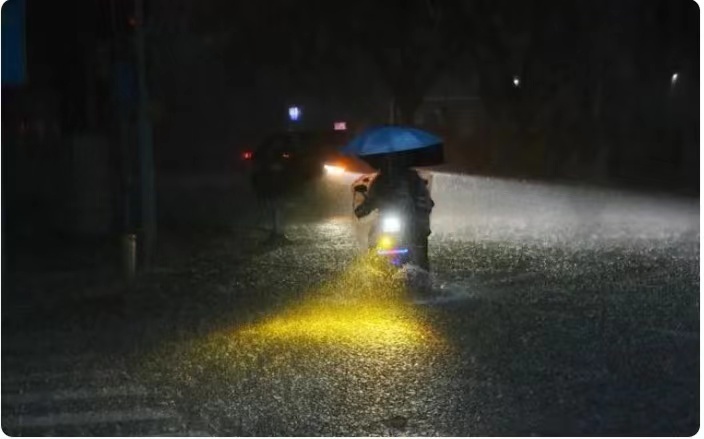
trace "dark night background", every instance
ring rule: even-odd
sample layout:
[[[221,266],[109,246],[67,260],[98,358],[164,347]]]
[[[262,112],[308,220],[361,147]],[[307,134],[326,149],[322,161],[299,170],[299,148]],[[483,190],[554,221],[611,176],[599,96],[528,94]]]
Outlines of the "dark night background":
[[[9,435],[174,435],[490,435],[691,435],[699,429],[700,171],[699,6],[690,0],[143,0],[145,21],[139,24],[134,8],[141,0],[8,0],[2,8],[4,32],[9,4],[21,4],[24,14],[24,78],[6,83],[7,64],[2,66],[2,429]],[[318,179],[282,201],[288,244],[264,246],[265,218],[253,193],[244,156],[273,132],[330,130],[343,120],[351,136],[374,124],[415,124],[444,138],[446,164],[434,169],[431,259],[434,298],[416,303],[377,278],[358,256],[359,223],[350,214],[350,173]],[[147,179],[140,171],[142,145],[152,144],[157,234],[145,232]],[[136,235],[137,275],[126,270],[130,235]],[[138,65],[137,35],[144,35],[146,69]],[[144,257],[143,236],[156,236],[150,257]],[[302,120],[289,122],[290,106],[301,108]],[[147,95],[138,88],[139,71],[145,71]],[[147,119],[152,129],[152,143],[144,133]]]
[[[388,121],[395,102],[396,120],[416,123],[446,137],[448,162],[470,173],[553,179],[574,179],[698,192],[699,111],[698,16],[694,1],[479,1],[253,2],[147,0],[146,7],[149,107],[154,130],[154,151],[158,171],[208,172],[233,169],[242,149],[249,148],[267,134],[285,127],[287,106],[295,104],[305,108],[304,126],[327,130],[335,120],[346,120],[352,129]],[[134,147],[134,89],[129,80],[134,64],[130,42],[134,5],[124,0],[48,2],[26,0],[27,76],[24,86],[3,88],[3,134],[8,204],[30,199],[14,192],[25,191],[35,198],[31,205],[54,203],[53,209],[67,208],[81,189],[75,179],[97,178],[116,200]],[[86,160],[99,176],[81,175],[79,160]],[[81,157],[80,146],[89,144],[93,157]],[[5,217],[24,223],[31,217],[18,214]],[[520,78],[520,87],[513,87],[513,76]],[[40,215],[44,227],[48,216]]]

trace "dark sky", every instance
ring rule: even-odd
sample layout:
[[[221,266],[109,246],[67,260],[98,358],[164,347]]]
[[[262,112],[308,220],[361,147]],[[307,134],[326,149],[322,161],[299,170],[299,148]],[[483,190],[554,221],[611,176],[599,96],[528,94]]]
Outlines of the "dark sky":
[[[83,80],[83,68],[81,58],[92,38],[108,36],[111,25],[110,5],[115,4],[118,22],[122,22],[132,1],[123,0],[71,0],[58,2],[41,0],[27,0],[27,40],[29,72],[32,83],[50,83],[56,86],[73,88]],[[689,0],[661,1],[654,10],[653,16],[645,16],[637,10],[652,4],[652,0],[642,1],[621,0],[613,3],[611,8],[621,22],[625,33],[630,33],[637,38],[643,53],[639,57],[640,67],[647,71],[650,64],[664,64],[676,68],[698,51],[698,11],[695,3]],[[317,26],[321,20],[312,8],[310,14],[305,15],[311,26]],[[253,23],[257,26],[262,26],[258,38],[265,40],[272,37],[266,29],[267,23]],[[216,14],[222,1],[200,2]],[[666,55],[667,59],[653,59],[652,56]],[[243,66],[241,70],[250,72],[252,66]],[[306,8],[306,2],[302,2],[300,8]],[[581,0],[577,0],[574,4],[580,4]],[[238,17],[247,21],[248,17]],[[233,68],[233,75],[238,71]]]
[[[50,83],[56,86],[63,85],[70,77],[80,74],[76,67],[80,64],[82,54],[78,39],[79,29],[89,17],[80,17],[84,12],[76,1],[59,2],[36,0],[26,0],[26,30],[29,83]]]
[[[94,34],[105,37],[110,26],[110,0],[73,0],[58,2],[39,0],[27,0],[27,46],[32,79],[58,75],[54,70],[74,71],[84,46]],[[695,3],[690,0],[660,1],[652,17],[644,16],[637,11],[651,4],[653,0],[622,0],[611,3],[610,9],[618,15],[625,32],[638,33],[644,47],[658,42],[670,49],[673,57],[687,56],[679,51],[695,54],[698,43],[698,12]],[[275,37],[266,29],[268,23],[254,23],[260,30],[258,37],[264,40]],[[126,9],[132,2],[124,0],[113,0],[119,14],[124,14],[118,19],[123,19]],[[313,9],[305,16],[311,26],[318,26],[320,19]],[[217,15],[222,1],[200,2]],[[68,74],[62,71],[61,76],[74,76],[75,72]],[[233,27],[237,26],[237,17],[233,17]],[[300,2],[300,8],[306,8],[306,2]],[[247,21],[249,17],[238,17]],[[672,64],[677,64],[679,60],[673,60]],[[577,0],[574,4],[580,4],[581,0]],[[579,10],[575,10],[573,14],[579,14]]]
[[[188,30],[190,40],[166,33],[165,41],[173,38],[174,44],[158,48],[162,70],[150,70],[162,77],[152,80],[153,97],[161,106],[162,121],[174,123],[174,129],[162,130],[156,137],[168,143],[208,135],[211,142],[230,141],[258,124],[258,131],[284,122],[286,104],[308,100],[314,105],[327,99],[334,108],[354,101],[359,114],[385,113],[384,102],[392,92],[382,70],[362,52],[345,51],[356,44],[355,37],[342,38],[354,19],[363,29],[369,21],[354,11],[382,9],[378,1],[363,0],[354,4],[307,1],[280,3],[296,13],[278,8],[279,0],[254,3],[237,0],[182,1],[145,0],[162,32],[172,27],[172,19],[184,13],[187,19],[199,21]],[[553,72],[556,67],[571,63],[580,66],[569,75],[587,73],[594,68],[584,50],[608,53],[606,69],[612,86],[611,95],[627,100],[632,107],[614,107],[613,114],[626,113],[646,125],[648,115],[636,115],[635,110],[653,106],[652,118],[658,118],[657,108],[668,95],[670,74],[679,71],[681,84],[698,91],[699,10],[692,0],[539,0],[524,2],[494,0],[474,2],[490,12],[474,14],[475,24],[493,24],[496,12],[507,18],[503,28],[491,29],[476,39],[484,51],[498,41],[504,52],[494,56],[497,61],[505,62],[504,71],[490,71],[475,85],[482,98],[497,95],[491,86],[504,87],[502,93],[511,93],[511,74],[527,71],[524,62],[539,59],[535,72]],[[71,0],[63,1],[27,0],[27,41],[29,88],[50,90],[81,113],[85,99],[88,64],[84,56],[94,50],[96,40],[107,41],[113,34],[113,25],[124,30],[133,1],[127,0]],[[471,73],[485,66],[470,55],[458,58],[463,65],[447,67],[456,76],[447,82],[475,84]],[[532,50],[510,42],[512,31],[537,27],[545,41]],[[407,19],[374,21],[390,28],[385,37],[408,30]],[[210,59],[190,62],[182,50],[190,44],[202,45],[188,51],[210,55]],[[318,38],[333,49],[319,55],[304,52]],[[599,27],[611,25],[601,45],[588,46],[598,37]],[[229,31],[234,34],[220,49],[205,41],[216,41]],[[383,3],[384,14],[394,15],[394,5],[404,5],[390,0]],[[524,78],[525,91],[544,77]],[[467,24],[463,38],[471,39],[474,24]],[[293,47],[303,48],[303,55],[292,56]],[[694,114],[696,101],[692,100],[686,110]],[[418,2],[420,10],[434,2]],[[402,6],[398,17],[409,14]],[[493,86],[486,79],[499,78]],[[192,129],[178,132],[188,123]],[[319,38],[314,31],[324,29]],[[407,39],[419,37],[410,32]],[[584,90],[587,97],[594,90]]]

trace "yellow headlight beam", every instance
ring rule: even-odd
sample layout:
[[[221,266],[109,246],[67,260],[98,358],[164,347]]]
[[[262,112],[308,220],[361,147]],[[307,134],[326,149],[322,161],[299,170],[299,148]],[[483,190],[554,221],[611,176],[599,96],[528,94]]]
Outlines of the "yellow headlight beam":
[[[361,347],[417,345],[436,338],[419,317],[417,309],[407,302],[402,286],[392,280],[387,260],[370,256],[358,261],[339,277],[325,285],[308,300],[280,314],[236,331],[237,336],[251,337],[263,341],[281,341],[297,344],[310,342]]]
[[[387,235],[383,235],[379,240],[378,243],[378,247],[383,250],[389,250],[393,248],[395,244],[393,238]]]
[[[326,343],[337,345],[349,345],[357,347],[371,346],[412,345],[419,344],[430,337],[430,333],[414,318],[410,310],[387,303],[338,304],[327,302],[318,302],[309,304],[246,329],[241,334],[271,341],[276,340],[299,344],[307,342]]]
[[[409,350],[420,355],[440,353],[448,348],[443,339],[422,317],[422,311],[408,302],[404,285],[393,280],[394,269],[387,259],[370,252],[369,256],[359,259],[345,270],[293,306],[258,322],[214,331],[202,339],[167,347],[158,353],[153,365],[160,374],[166,369],[177,363],[169,375],[179,384],[207,374],[220,374],[223,380],[245,379],[253,374],[274,374],[294,367],[299,356],[324,354],[328,352],[344,352],[361,361],[375,361],[381,374],[396,370],[400,361],[407,361]]]

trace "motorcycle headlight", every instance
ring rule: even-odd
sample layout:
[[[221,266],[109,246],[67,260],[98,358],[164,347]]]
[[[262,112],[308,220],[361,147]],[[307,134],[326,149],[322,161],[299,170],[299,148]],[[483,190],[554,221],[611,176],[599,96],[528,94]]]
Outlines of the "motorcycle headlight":
[[[395,216],[387,216],[382,219],[382,232],[387,233],[397,233],[401,231],[401,222],[399,218]]]

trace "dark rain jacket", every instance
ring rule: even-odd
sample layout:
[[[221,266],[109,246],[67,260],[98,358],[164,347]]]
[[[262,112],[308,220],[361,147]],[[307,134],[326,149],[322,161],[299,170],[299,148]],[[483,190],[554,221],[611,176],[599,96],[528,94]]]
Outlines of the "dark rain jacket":
[[[415,233],[429,235],[430,231],[430,214],[434,206],[425,180],[421,178],[417,171],[410,169],[406,169],[397,174],[380,173],[372,182],[365,199],[355,210],[355,215],[359,218],[369,215],[373,210],[382,208],[396,210],[402,212],[412,220],[412,227]]]

